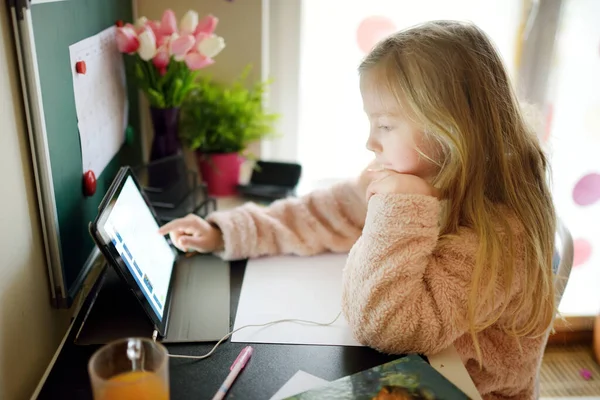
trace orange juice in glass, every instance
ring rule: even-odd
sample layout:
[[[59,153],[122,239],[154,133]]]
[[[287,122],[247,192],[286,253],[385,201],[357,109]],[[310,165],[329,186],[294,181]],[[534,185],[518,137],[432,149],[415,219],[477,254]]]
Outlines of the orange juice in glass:
[[[107,344],[94,353],[88,364],[88,369],[91,381],[94,400],[169,400],[168,353],[164,346],[149,339],[143,338],[127,338]]]

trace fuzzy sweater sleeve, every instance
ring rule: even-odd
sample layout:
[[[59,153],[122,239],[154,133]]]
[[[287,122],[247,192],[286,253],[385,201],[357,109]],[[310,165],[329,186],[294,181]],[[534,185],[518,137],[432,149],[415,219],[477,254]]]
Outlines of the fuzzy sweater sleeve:
[[[467,302],[476,247],[468,248],[458,245],[459,251],[434,251],[438,243],[440,203],[436,198],[422,195],[378,194],[370,198],[363,234],[351,251],[344,271],[342,307],[345,316],[357,340],[366,345],[387,353],[396,354],[414,352],[425,354],[438,353],[468,331],[467,316]]]
[[[359,186],[358,179],[337,184],[328,189],[318,190],[300,198],[290,198],[277,201],[267,207],[262,207],[252,203],[248,203],[233,210],[213,213],[206,220],[218,226],[222,232],[225,250],[217,254],[224,259],[233,260],[280,254],[312,255],[327,251],[336,252],[348,252],[360,235],[363,227],[366,213],[366,202]]]

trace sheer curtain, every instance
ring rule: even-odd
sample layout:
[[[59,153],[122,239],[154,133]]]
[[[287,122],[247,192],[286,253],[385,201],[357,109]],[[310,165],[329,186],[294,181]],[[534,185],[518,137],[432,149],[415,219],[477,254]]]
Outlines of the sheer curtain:
[[[303,182],[313,185],[320,180],[344,178],[358,174],[372,157],[365,147],[368,131],[368,122],[362,109],[357,70],[359,63],[371,46],[380,38],[396,30],[429,20],[438,19],[468,20],[477,24],[490,35],[501,53],[510,72],[514,70],[516,37],[521,17],[521,0],[499,0],[482,2],[478,0],[457,0],[450,2],[443,0],[409,1],[385,0],[360,1],[336,0],[302,0],[301,5],[299,91],[297,129],[295,141],[297,146],[297,160],[303,165]]]

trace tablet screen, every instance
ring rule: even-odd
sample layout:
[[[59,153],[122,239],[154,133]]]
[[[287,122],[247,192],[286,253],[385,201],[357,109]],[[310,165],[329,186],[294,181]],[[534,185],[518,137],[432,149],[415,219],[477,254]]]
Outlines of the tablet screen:
[[[173,268],[176,255],[164,237],[157,232],[159,227],[152,213],[148,207],[131,176],[127,176],[120,192],[111,206],[110,213],[104,221],[101,228],[112,242],[123,261],[158,318],[162,321]]]

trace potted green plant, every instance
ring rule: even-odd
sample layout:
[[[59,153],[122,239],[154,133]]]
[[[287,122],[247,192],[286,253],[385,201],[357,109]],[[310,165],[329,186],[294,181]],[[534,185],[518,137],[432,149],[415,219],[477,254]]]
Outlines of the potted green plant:
[[[232,85],[219,84],[208,77],[199,78],[197,86],[186,99],[182,105],[179,131],[182,144],[195,153],[199,171],[203,180],[207,185],[209,194],[213,196],[229,196],[235,194],[244,157],[254,157],[247,150],[248,145],[259,140],[272,137],[276,134],[273,125],[278,116],[265,110],[263,106],[263,97],[269,83],[268,81],[258,81],[247,87],[246,82],[250,68],[249,66]]]

